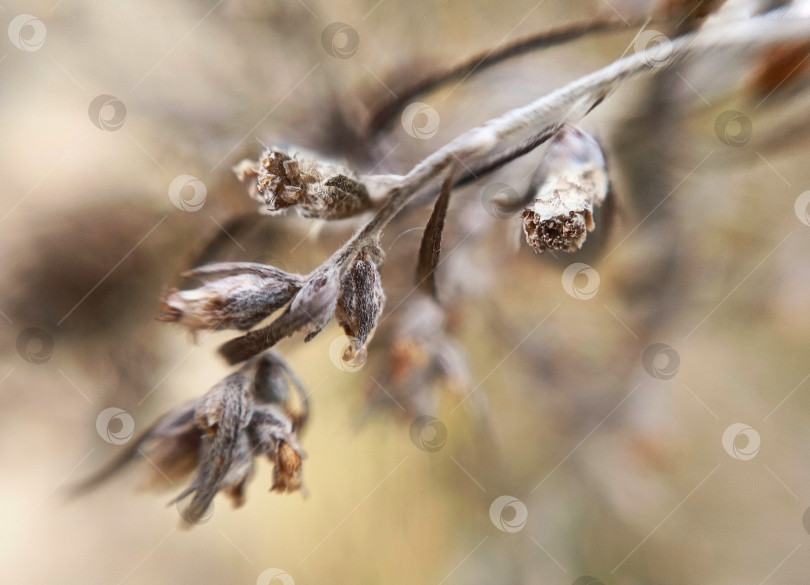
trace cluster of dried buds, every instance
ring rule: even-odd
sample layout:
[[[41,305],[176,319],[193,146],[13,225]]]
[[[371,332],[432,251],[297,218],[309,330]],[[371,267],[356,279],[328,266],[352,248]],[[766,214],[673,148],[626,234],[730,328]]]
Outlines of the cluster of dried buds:
[[[565,125],[553,137],[544,158],[534,176],[531,191],[534,195],[534,200],[522,213],[524,233],[527,241],[535,251],[542,252],[547,249],[571,252],[581,248],[588,234],[595,226],[593,217],[594,209],[602,204],[608,195],[609,181],[604,157],[597,141],[581,128]]]
[[[151,463],[147,485],[155,485],[182,480],[196,470],[196,474],[189,487],[176,497],[171,503],[179,502],[193,494],[189,504],[179,508],[183,518],[187,523],[198,523],[204,520],[216,494],[220,491],[230,497],[235,508],[243,504],[244,489],[253,472],[255,457],[267,457],[274,465],[272,491],[293,492],[301,489],[301,465],[304,454],[299,444],[298,435],[308,416],[308,406],[304,387],[296,375],[276,352],[269,350],[246,362],[243,366],[220,381],[204,395],[179,406],[161,417],[112,464],[80,487],[88,487],[104,479],[141,455]],[[295,389],[295,396],[291,396],[291,388]]]
[[[272,146],[264,152],[258,161],[244,160],[233,168],[240,181],[249,182],[249,191],[252,197],[264,205],[264,210],[269,213],[279,212],[294,206],[303,217],[325,219],[340,219],[356,215],[370,208],[372,203],[366,188],[349,169],[337,164],[322,161],[315,156],[302,150],[286,150]]]
[[[196,268],[183,275],[202,281],[196,288],[172,289],[163,297],[161,320],[178,324],[194,334],[201,330],[233,329],[247,332],[225,343],[219,350],[228,363],[242,365],[203,396],[171,411],[156,422],[122,460],[129,461],[137,452],[147,456],[166,477],[180,477],[197,470],[191,485],[174,500],[180,501],[193,494],[183,516],[191,523],[204,516],[217,492],[228,494],[237,506],[242,503],[245,484],[252,473],[254,456],[266,456],[275,464],[273,490],[292,491],[300,489],[301,450],[296,439],[308,411],[303,398],[298,412],[288,407],[290,381],[305,396],[299,380],[272,347],[283,338],[301,332],[309,342],[334,317],[351,340],[340,357],[351,366],[364,361],[386,299],[378,270],[384,258],[378,241],[380,229],[361,232],[332,257],[307,275],[291,273],[269,265],[245,262],[216,263]],[[418,301],[407,304],[398,338],[391,343],[391,372],[382,378],[410,412],[431,410],[425,389],[442,380],[459,389],[469,382],[464,354],[445,333],[443,309],[436,300],[434,272],[438,265],[443,225],[453,181],[452,171],[447,177],[423,237],[417,270]],[[524,230],[529,243],[538,251],[546,249],[571,251],[579,248],[593,226],[593,210],[607,197],[608,183],[603,156],[596,141],[580,129],[564,126],[555,135],[533,182],[531,206],[523,212]],[[243,162],[236,171],[243,179],[252,178],[251,193],[272,212],[294,206],[304,217],[337,218],[358,214],[372,206],[366,188],[347,170],[300,153],[292,154],[270,147],[257,163]],[[264,327],[255,327],[278,311],[278,315]]]
[[[266,327],[254,330],[223,345],[219,351],[231,365],[240,363],[271,347],[283,338],[300,332],[305,334],[305,341],[309,341],[322,330],[333,316],[352,340],[343,357],[347,361],[359,360],[365,356],[367,342],[371,339],[385,301],[378,268],[383,256],[377,245],[365,247],[344,263],[328,262],[306,276],[285,272],[269,265],[250,263],[222,263],[200,267],[186,274],[203,279],[204,285],[195,289],[170,291],[164,300],[161,320],[178,323],[193,333],[200,329],[249,329],[277,310],[287,305],[285,310]]]

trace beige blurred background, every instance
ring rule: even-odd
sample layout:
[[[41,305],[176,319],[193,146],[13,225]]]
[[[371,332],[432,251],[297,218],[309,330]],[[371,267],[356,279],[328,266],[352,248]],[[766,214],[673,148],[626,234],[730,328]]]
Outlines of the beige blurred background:
[[[643,16],[650,7],[642,1],[457,2],[323,1],[3,2],[0,17],[5,31],[20,13],[38,18],[46,36],[0,39],[0,247],[1,251],[0,462],[0,576],[5,582],[40,584],[269,583],[268,569],[284,570],[290,583],[571,584],[585,576],[610,584],[753,584],[805,582],[810,571],[810,431],[810,227],[803,195],[810,187],[803,128],[808,112],[801,76],[766,96],[750,89],[752,62],[735,56],[684,64],[658,88],[673,102],[657,124],[650,81],[628,82],[583,124],[604,144],[619,212],[610,234],[597,230],[579,254],[553,257],[518,247],[519,221],[491,219],[482,203],[482,189],[494,181],[524,188],[540,154],[529,157],[453,195],[439,286],[446,293],[449,334],[464,348],[467,379],[439,380],[403,407],[380,393],[372,379],[387,367],[386,333],[377,336],[368,365],[354,374],[339,370],[329,355],[339,331],[334,323],[309,344],[296,337],[280,345],[310,389],[313,415],[303,435],[306,496],[269,494],[271,467],[261,464],[239,511],[218,497],[210,521],[185,531],[167,501],[186,486],[170,485],[161,493],[140,491],[137,465],[85,497],[69,500],[65,490],[120,452],[97,428],[97,418],[107,407],[125,410],[140,432],[167,409],[204,392],[229,371],[215,354],[228,332],[191,341],[181,330],[154,321],[160,296],[189,266],[214,259],[260,260],[307,272],[361,224],[343,221],[310,235],[310,224],[295,217],[248,219],[255,207],[228,168],[268,143],[297,143],[351,161],[360,172],[401,172],[461,132],[634,50],[634,31],[596,37],[512,60],[419,98],[440,115],[439,131],[429,140],[413,139],[397,121],[373,139],[363,131],[372,107],[413,79],[532,32],[597,15]],[[398,301],[408,293],[423,213],[390,226],[384,275],[393,325]],[[447,431],[446,443],[434,452],[422,451],[410,436],[410,422],[420,413],[435,416]],[[571,262],[588,263],[599,275],[598,292],[588,300],[567,293],[561,277]],[[331,22],[346,22],[358,33],[359,46],[348,59],[328,54],[321,33]],[[204,206],[192,212],[172,203],[169,184],[180,175],[193,175],[206,186]],[[739,147],[722,141],[716,120],[726,111],[741,112],[751,125]],[[520,502],[493,517],[490,506],[504,494]],[[113,96],[102,113],[93,118],[91,103],[100,95]]]

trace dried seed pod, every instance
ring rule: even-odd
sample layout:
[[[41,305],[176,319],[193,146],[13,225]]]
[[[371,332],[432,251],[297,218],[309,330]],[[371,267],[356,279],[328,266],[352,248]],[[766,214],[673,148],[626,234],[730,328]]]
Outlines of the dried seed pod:
[[[348,337],[352,337],[352,342],[346,349],[342,359],[347,362],[363,361],[366,351],[365,346],[372,336],[386,299],[378,270],[381,254],[370,250],[364,250],[353,263],[342,279],[341,292],[334,315]]]
[[[195,413],[195,419],[200,429],[205,433],[212,436],[210,447],[200,459],[197,476],[191,486],[179,496],[178,500],[193,492],[194,496],[187,509],[187,514],[190,519],[202,518],[214,497],[221,487],[231,467],[239,447],[239,438],[252,415],[253,403],[251,392],[253,380],[245,371],[240,370],[228,376],[221,381],[204,396]]]
[[[538,252],[548,249],[570,252],[579,249],[585,241],[587,231],[594,230],[593,209],[603,203],[608,193],[609,183],[604,157],[597,141],[583,130],[566,125],[555,135],[532,183],[532,188],[536,195],[534,201],[522,213],[524,231],[528,243]]]
[[[277,451],[275,459],[275,465],[273,479],[272,491],[289,492],[293,492],[301,489],[301,476],[300,472],[302,460],[301,456],[288,442],[282,442]]]
[[[290,301],[303,284],[302,276],[291,274],[267,265],[247,263],[223,263],[198,268],[186,274],[204,280],[204,285],[195,289],[170,291],[163,300],[160,320],[177,323],[184,326],[192,332],[202,329],[232,329],[247,330]]]
[[[371,202],[367,189],[350,170],[337,164],[321,161],[313,155],[302,151],[286,151],[272,146],[264,152],[256,166],[245,160],[234,169],[240,179],[251,181],[250,194],[266,205],[267,212],[277,212],[294,205],[302,216],[311,218],[338,219],[354,216],[370,208]]]
[[[299,490],[301,486],[300,468],[303,454],[298,446],[297,439],[294,432],[294,424],[283,410],[274,404],[261,404],[255,408],[248,430],[253,452],[258,455],[264,455],[275,463],[273,484],[270,490],[288,492]]]

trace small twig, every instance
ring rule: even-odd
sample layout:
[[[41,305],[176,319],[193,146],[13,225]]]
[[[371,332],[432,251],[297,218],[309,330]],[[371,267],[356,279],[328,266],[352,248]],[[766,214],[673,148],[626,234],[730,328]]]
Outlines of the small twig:
[[[810,18],[782,18],[766,15],[742,21],[724,22],[672,40],[668,59],[662,64],[657,48],[628,55],[603,68],[582,77],[524,106],[516,108],[461,135],[420,162],[406,176],[386,176],[385,181],[393,185],[374,217],[328,260],[326,264],[339,264],[342,271],[363,247],[377,242],[382,231],[410,200],[414,195],[456,160],[464,163],[489,154],[509,138],[528,127],[560,125],[564,122],[576,123],[611,93],[624,81],[641,73],[663,71],[685,58],[724,48],[742,46],[749,50],[776,42],[805,37],[810,33]]]
[[[463,78],[488,68],[510,58],[521,55],[534,50],[546,48],[579,39],[585,36],[597,33],[619,32],[642,26],[648,22],[659,22],[641,18],[628,22],[620,17],[599,17],[592,20],[567,24],[555,29],[544,31],[519,39],[500,48],[481,53],[449,69],[435,73],[406,88],[397,91],[397,96],[389,100],[377,109],[369,124],[369,134],[375,134],[387,125],[405,105],[414,99],[454,79]]]

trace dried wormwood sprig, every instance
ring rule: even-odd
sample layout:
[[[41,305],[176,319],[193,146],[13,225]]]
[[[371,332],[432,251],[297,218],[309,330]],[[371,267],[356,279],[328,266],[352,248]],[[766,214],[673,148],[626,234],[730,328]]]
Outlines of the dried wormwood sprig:
[[[585,241],[586,233],[594,229],[593,210],[602,204],[608,194],[609,180],[602,151],[595,139],[581,129],[566,125],[554,137],[532,183],[532,188],[536,193],[534,201],[522,212],[523,226],[527,241],[537,253],[549,249],[570,252],[579,249]]]
[[[166,298],[164,319],[180,323],[191,329],[250,328],[272,312],[290,302],[284,313],[269,326],[229,342],[220,350],[232,364],[251,359],[202,400],[183,406],[160,419],[111,469],[119,468],[143,448],[161,456],[154,459],[174,473],[187,469],[191,454],[197,462],[198,474],[188,493],[195,492],[192,504],[195,513],[206,510],[216,491],[225,491],[241,504],[243,486],[252,471],[252,453],[259,452],[273,459],[275,466],[273,489],[288,490],[299,489],[301,456],[295,435],[306,415],[294,416],[274,399],[285,395],[276,377],[259,390],[256,364],[272,352],[253,357],[285,336],[302,330],[310,340],[338,310],[343,327],[368,339],[382,307],[382,290],[377,291],[378,273],[363,263],[362,250],[377,245],[382,231],[416,194],[455,162],[472,165],[506,145],[505,141],[526,129],[541,130],[531,149],[543,143],[564,120],[576,123],[628,78],[646,72],[661,71],[677,60],[733,46],[753,50],[780,41],[805,40],[810,30],[810,19],[757,16],[742,22],[720,23],[672,40],[670,59],[664,65],[640,51],[465,133],[423,160],[404,176],[376,177],[388,188],[373,219],[325,262],[308,276],[292,275],[259,264],[248,270],[205,267],[194,272],[212,278],[196,291],[174,291]],[[258,164],[244,162],[238,166],[244,179],[256,179],[250,191],[273,213],[293,206],[305,217],[336,218],[352,216],[372,207],[366,187],[347,170],[306,156],[269,148]],[[581,244],[603,189],[597,176],[585,181],[581,169],[563,181],[570,168],[561,174],[546,173],[536,201],[548,199],[550,203],[527,210],[532,222],[527,232],[537,232],[536,248],[576,249]],[[359,274],[374,275],[373,286],[366,289],[363,315],[355,313],[344,287],[355,279],[345,280],[355,266]],[[441,352],[424,351],[428,338],[408,363],[442,365]],[[402,378],[424,378],[432,368],[407,367]],[[587,192],[584,204],[553,193],[553,184],[575,196]],[[563,212],[544,217],[548,206],[563,208]],[[550,219],[562,223],[543,226]],[[371,185],[373,177],[365,177],[364,182]],[[550,199],[542,193],[550,188]],[[436,359],[421,358],[434,353]],[[567,131],[556,142],[565,140]]]
[[[265,205],[268,212],[278,212],[293,205],[303,217],[326,219],[340,219],[356,215],[370,208],[371,202],[367,189],[349,169],[332,163],[324,162],[311,154],[301,151],[287,151],[277,147],[271,147],[264,152],[257,163],[243,161],[234,167],[239,180],[251,180],[250,192],[253,197]]]

